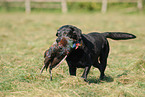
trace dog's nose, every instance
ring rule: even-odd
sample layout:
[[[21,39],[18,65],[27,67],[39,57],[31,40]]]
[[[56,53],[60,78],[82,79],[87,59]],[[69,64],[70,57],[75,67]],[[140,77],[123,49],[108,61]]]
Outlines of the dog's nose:
[[[60,40],[62,39],[58,38],[56,40],[57,43],[61,41]]]

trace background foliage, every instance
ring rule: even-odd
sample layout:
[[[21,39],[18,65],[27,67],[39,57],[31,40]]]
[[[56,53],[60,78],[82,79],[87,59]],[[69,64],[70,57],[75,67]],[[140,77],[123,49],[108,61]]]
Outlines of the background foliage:
[[[69,2],[67,3],[69,11],[70,12],[89,12],[87,11],[92,12],[100,12],[101,8],[101,3],[89,2],[90,3],[86,2]],[[59,3],[46,3],[47,2],[43,3],[44,2],[38,3],[33,2],[31,3],[32,11],[43,12],[61,12],[61,9],[57,7],[60,7],[61,4]],[[25,8],[24,2],[14,2],[10,3],[6,2],[1,2],[0,5],[0,11],[6,11],[10,12],[13,11],[23,11],[24,13],[25,9],[24,6]],[[108,9],[109,11],[116,10],[116,11],[119,10],[123,10],[125,9],[137,11],[138,10],[137,8],[137,4],[135,3],[108,3]],[[144,11],[145,11],[144,7],[143,10]],[[144,2],[143,5],[145,5]],[[57,4],[56,8],[55,6]]]

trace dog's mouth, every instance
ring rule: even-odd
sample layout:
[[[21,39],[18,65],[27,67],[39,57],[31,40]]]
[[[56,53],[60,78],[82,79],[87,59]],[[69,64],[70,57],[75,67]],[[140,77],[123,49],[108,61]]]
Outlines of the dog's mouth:
[[[58,37],[56,40],[57,43],[63,45],[63,46],[71,49],[75,49],[73,48],[77,49],[77,48],[82,46],[82,41],[81,40],[79,41],[76,40],[66,36],[62,36],[64,37]]]
[[[82,47],[82,43],[80,42],[75,41],[72,39],[68,37],[62,37],[60,41],[55,43],[53,47],[51,47],[51,53],[49,52],[47,53],[48,57],[51,57],[52,61],[51,60],[52,66],[51,64],[52,68],[53,68],[57,66],[59,63],[60,65],[60,63],[63,59],[65,56],[69,55],[69,53],[74,49],[78,49],[81,45]],[[57,60],[54,60],[55,59]],[[55,61],[57,62],[54,62]]]

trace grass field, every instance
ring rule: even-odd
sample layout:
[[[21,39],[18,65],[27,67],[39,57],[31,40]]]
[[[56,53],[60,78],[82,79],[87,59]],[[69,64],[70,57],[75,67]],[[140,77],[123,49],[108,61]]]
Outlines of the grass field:
[[[145,94],[145,14],[140,13],[136,14],[117,13],[112,12],[105,14],[96,13],[80,14],[69,13],[67,14],[55,13],[33,13],[28,15],[23,13],[0,13],[0,97],[6,96],[9,97],[67,97],[99,97],[103,96],[108,97],[143,97]],[[75,77],[70,76],[68,72],[68,67],[65,61],[57,68],[53,69],[53,81],[49,81],[49,73],[45,71],[41,76],[40,74],[40,70],[43,65],[43,54],[46,49],[54,42],[56,38],[55,34],[57,29],[61,26],[66,24],[70,24],[75,25],[81,29],[82,29],[83,33],[88,33],[92,31],[97,31],[101,32],[108,31],[124,31],[129,32],[134,34],[138,37],[133,40],[117,41],[109,39],[110,47],[110,54],[108,60],[108,65],[106,69],[106,73],[107,77],[104,81],[99,81],[99,72],[97,68],[92,67],[90,72],[88,76],[89,84],[83,81],[80,77],[83,72],[83,69],[77,69],[77,76]]]

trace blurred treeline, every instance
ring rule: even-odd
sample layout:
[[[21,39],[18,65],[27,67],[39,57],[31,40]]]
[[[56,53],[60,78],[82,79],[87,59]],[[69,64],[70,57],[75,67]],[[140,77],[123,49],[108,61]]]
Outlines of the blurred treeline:
[[[89,2],[69,2],[67,3],[68,11],[69,12],[100,12],[102,4],[103,3]],[[32,2],[31,4],[31,8],[32,12],[61,12],[61,3],[49,3],[43,2],[35,3],[37,2]],[[19,11],[21,12],[25,11],[25,3],[23,2],[0,2],[0,12],[6,11],[7,12],[15,12]],[[116,10],[114,11],[122,10],[126,10],[126,9],[130,11],[138,11],[137,7],[137,3],[108,3],[107,10],[110,11]],[[145,4],[145,0],[143,0],[143,7]],[[143,8],[143,11],[145,11],[145,8]]]
[[[102,3],[88,2],[90,3],[84,2],[80,3],[68,3],[69,10],[75,11],[77,10],[80,11],[78,10],[83,11],[100,11],[101,9]],[[113,10],[114,10],[114,8],[118,10],[118,9],[131,8],[136,8],[137,6],[137,4],[135,3],[108,3],[108,8],[106,9],[110,10],[108,9]]]

